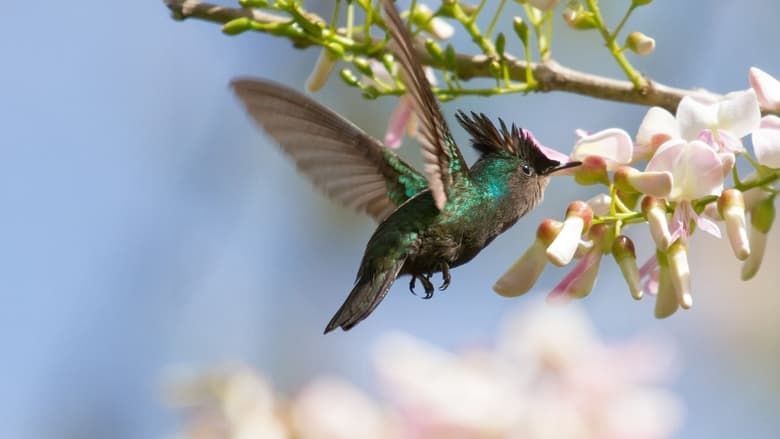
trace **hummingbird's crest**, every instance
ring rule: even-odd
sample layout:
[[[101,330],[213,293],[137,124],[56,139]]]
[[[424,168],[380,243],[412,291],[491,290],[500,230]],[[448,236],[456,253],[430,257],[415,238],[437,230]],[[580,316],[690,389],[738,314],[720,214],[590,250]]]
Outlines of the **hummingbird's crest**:
[[[499,118],[500,129],[483,113],[471,112],[471,116],[459,110],[456,114],[456,119],[471,136],[472,145],[481,155],[492,154],[509,153],[526,161],[533,167],[537,174],[544,175],[559,166],[560,162],[550,159],[543,153],[534,137],[529,131],[517,127],[514,123],[508,128],[503,120]]]

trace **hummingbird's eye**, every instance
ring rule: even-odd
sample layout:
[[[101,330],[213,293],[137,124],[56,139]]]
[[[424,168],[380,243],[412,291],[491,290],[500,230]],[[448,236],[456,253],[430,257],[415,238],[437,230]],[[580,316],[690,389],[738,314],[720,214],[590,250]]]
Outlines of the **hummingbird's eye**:
[[[532,172],[532,171],[529,165],[528,164],[524,164],[522,167],[522,171],[525,175],[530,176]]]

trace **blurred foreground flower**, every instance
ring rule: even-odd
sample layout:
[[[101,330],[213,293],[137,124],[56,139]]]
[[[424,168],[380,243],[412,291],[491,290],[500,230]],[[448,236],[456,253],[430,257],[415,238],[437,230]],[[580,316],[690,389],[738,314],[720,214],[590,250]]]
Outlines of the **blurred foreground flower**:
[[[180,381],[173,386],[172,402],[189,410],[180,438],[301,438],[305,439],[390,438],[547,438],[554,437],[627,438],[668,438],[679,428],[683,411],[679,399],[659,386],[674,372],[674,355],[670,348],[640,337],[621,343],[607,343],[598,338],[584,314],[577,308],[554,309],[537,306],[531,312],[518,313],[506,321],[494,347],[474,348],[453,354],[405,334],[390,334],[381,339],[375,351],[375,365],[385,402],[377,402],[344,380],[333,378],[317,378],[290,399],[275,395],[267,381],[245,367],[226,368]]]
[[[753,89],[734,92],[718,98],[701,95],[683,97],[674,116],[663,108],[651,108],[642,121],[634,145],[624,130],[612,128],[592,134],[579,130],[571,156],[584,164],[569,171],[581,185],[604,184],[608,190],[586,202],[574,201],[569,204],[563,223],[549,219],[542,223],[533,244],[494,285],[494,290],[504,296],[516,296],[531,290],[548,261],[560,267],[578,260],[571,270],[547,297],[557,302],[588,296],[595,285],[603,254],[612,253],[633,297],[640,300],[646,293],[657,295],[655,313],[658,318],[668,317],[679,308],[689,309],[693,303],[688,251],[694,231],[699,230],[721,238],[720,228],[714,221],[723,221],[730,246],[737,260],[743,261],[742,279],[752,278],[761,264],[768,233],[774,221],[774,204],[780,172],[780,118],[771,114],[762,119],[759,103],[770,109],[777,103],[780,82],[758,69],[751,69],[750,78]],[[646,223],[656,248],[648,250],[649,258],[638,267],[637,250],[625,231],[630,225]],[[743,157],[755,170],[748,178],[741,179],[735,166],[737,157]],[[751,134],[755,159],[749,155],[741,141]],[[644,171],[632,167],[645,160],[649,160]],[[730,175],[734,186],[726,189],[726,180]]]

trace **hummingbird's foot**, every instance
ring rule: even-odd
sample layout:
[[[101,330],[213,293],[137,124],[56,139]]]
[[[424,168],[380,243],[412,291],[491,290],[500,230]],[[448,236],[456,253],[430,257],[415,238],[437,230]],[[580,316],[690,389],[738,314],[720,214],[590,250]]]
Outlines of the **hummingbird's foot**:
[[[440,291],[443,291],[447,289],[450,284],[451,278],[449,266],[447,263],[442,263],[441,266],[442,277],[443,281],[440,287],[439,288]]]
[[[434,291],[434,287],[430,280],[430,274],[426,275],[414,275],[413,273],[409,286],[411,292],[416,295],[415,288],[418,278],[422,284],[425,291],[424,299],[428,299],[432,297]]]

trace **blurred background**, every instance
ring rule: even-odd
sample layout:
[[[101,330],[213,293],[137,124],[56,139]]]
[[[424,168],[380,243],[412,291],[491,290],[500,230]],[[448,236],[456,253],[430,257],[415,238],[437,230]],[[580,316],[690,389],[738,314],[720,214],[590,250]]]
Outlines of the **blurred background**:
[[[454,270],[452,287],[427,302],[408,293],[407,282],[398,282],[378,310],[355,330],[322,336],[322,329],[349,292],[365,244],[374,227],[371,220],[329,202],[309,185],[266,137],[254,127],[226,87],[231,78],[241,75],[262,76],[301,89],[320,51],[293,51],[287,41],[252,33],[233,38],[222,36],[217,25],[196,21],[174,22],[160,1],[107,3],[88,0],[77,2],[6,2],[0,21],[0,128],[0,293],[3,299],[0,309],[0,438],[162,437],[180,429],[181,416],[164,402],[166,383],[176,370],[207,367],[226,361],[242,361],[263,372],[280,392],[292,393],[319,374],[339,375],[370,393],[375,390],[370,353],[377,338],[389,330],[400,330],[447,349],[492,342],[506,313],[535,305],[566,271],[548,268],[534,292],[512,300],[493,294],[491,284],[526,248],[539,220],[561,217],[569,200],[593,196],[599,188],[580,188],[564,177],[551,183],[543,205],[498,239],[470,264]],[[669,386],[688,408],[678,437],[779,437],[780,366],[779,280],[780,240],[774,227],[761,273],[749,283],[739,282],[739,266],[725,241],[697,233],[691,251],[695,307],[660,322],[653,317],[653,300],[632,300],[614,264],[606,258],[596,289],[582,304],[598,331],[606,340],[647,333],[676,347],[681,369]],[[748,88],[747,71],[753,65],[780,77],[776,24],[780,3],[769,0],[742,2],[657,2],[636,12],[626,29],[643,31],[657,40],[656,52],[648,58],[631,57],[638,68],[660,82],[684,88],[702,87],[719,92]],[[467,139],[450,116],[461,107],[516,121],[549,146],[569,152],[576,130],[621,127],[634,134],[647,108],[558,93],[461,100],[442,105],[462,146]],[[556,16],[553,55],[563,64],[612,77],[622,75],[594,34],[570,32]],[[365,101],[336,77],[314,97],[380,138],[396,100]],[[602,2],[613,24],[628,2]],[[652,248],[644,233],[634,233],[641,261]],[[331,2],[308,2],[308,7],[330,17]],[[473,52],[470,41],[458,30],[454,46]],[[408,143],[401,153],[418,162],[418,148]],[[520,6],[508,3],[504,30]],[[510,37],[507,50],[519,53],[520,43]]]

